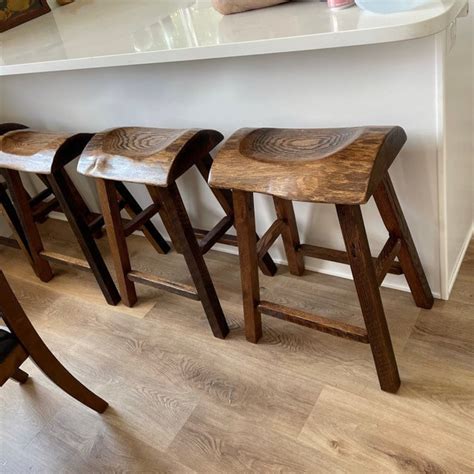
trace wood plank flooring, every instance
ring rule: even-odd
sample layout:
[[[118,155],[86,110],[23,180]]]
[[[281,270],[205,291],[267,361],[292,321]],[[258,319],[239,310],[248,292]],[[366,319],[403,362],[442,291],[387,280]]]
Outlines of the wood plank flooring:
[[[231,327],[231,334],[224,342],[213,337],[199,303],[139,285],[140,304],[134,309],[107,306],[90,274],[54,266],[57,276],[48,284],[39,283],[19,251],[0,246],[0,265],[40,334],[63,363],[83,382],[110,402],[111,408],[100,417],[60,392],[29,361],[23,366],[32,377],[24,387],[9,381],[0,391],[0,473],[196,472],[200,473],[269,472],[350,473],[387,472],[460,473],[474,472],[474,245],[472,241],[450,301],[436,301],[433,311],[418,310],[407,293],[381,289],[402,379],[400,394],[392,395],[380,392],[369,347],[337,338],[264,316],[264,338],[255,346],[244,340],[238,261],[236,256],[213,252],[205,256]],[[303,278],[292,277],[283,266],[275,278],[261,277],[262,297],[354,324],[363,324],[352,281],[309,272]],[[180,255],[158,256],[142,237],[132,236],[130,245],[135,268],[168,277],[179,275],[183,282],[190,283]],[[50,221],[41,227],[49,250],[80,256],[66,224]]]

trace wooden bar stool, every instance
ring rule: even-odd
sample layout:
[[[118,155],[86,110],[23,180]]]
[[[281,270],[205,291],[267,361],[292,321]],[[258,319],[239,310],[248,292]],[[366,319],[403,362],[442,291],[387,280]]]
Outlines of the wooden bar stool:
[[[432,308],[433,297],[387,170],[406,141],[405,132],[399,127],[362,127],[334,129],[241,129],[232,136],[218,155],[211,170],[210,185],[233,190],[241,268],[246,336],[249,341],[256,343],[262,335],[261,314],[269,315],[337,336],[370,344],[382,390],[396,393],[401,383],[382,304],[379,287],[388,272],[405,274],[416,303],[421,308]],[[256,256],[266,251],[281,234],[290,270],[296,276],[304,273],[304,256],[312,257],[350,264],[366,327],[362,328],[338,322],[260,299],[258,272],[255,265]],[[299,201],[335,204],[347,252],[343,252],[300,243],[292,202]],[[360,207],[373,196],[389,234],[389,239],[377,259],[371,255]],[[258,244],[255,238],[253,192],[273,195],[277,219]]]
[[[96,178],[100,198],[122,298],[126,305],[132,306],[138,301],[134,283],[140,283],[169,291],[201,302],[215,337],[224,338],[228,332],[228,327],[203,256],[225,233],[233,224],[234,217],[231,193],[215,189],[214,193],[227,215],[210,231],[197,231],[203,238],[198,242],[175,181],[195,164],[204,177],[208,177],[212,161],[209,153],[223,138],[219,132],[208,130],[183,130],[128,127],[110,130],[95,135],[82,154],[78,166],[78,171],[86,176]],[[195,287],[181,284],[149,274],[132,270],[126,239],[139,225],[149,220],[159,213],[176,250],[184,256]],[[132,182],[146,185],[153,203],[128,226],[123,227],[119,208],[116,202],[114,185],[118,182]],[[273,273],[274,263],[267,254],[261,258],[261,266],[269,273]]]
[[[17,300],[2,272],[0,270],[0,315],[8,328],[0,328],[0,386],[4,385],[8,379],[12,378],[20,383],[25,383],[29,375],[19,368],[29,356],[48,378],[72,397],[92,409],[100,413],[105,411],[108,404],[88,389],[72,376],[50,351],[36,331]]]
[[[92,136],[91,134],[64,134],[37,132],[27,129],[9,131],[0,137],[0,169],[6,181],[7,187],[19,218],[33,267],[40,280],[47,282],[54,276],[48,261],[71,265],[84,270],[92,271],[108,303],[115,305],[120,301],[120,296],[94,240],[94,235],[100,235],[100,228],[104,225],[102,216],[92,213],[87,206],[65,170],[65,166],[79,155]],[[68,219],[87,261],[70,257],[53,252],[45,251],[41,237],[36,224],[44,221],[50,212],[60,209]],[[33,198],[28,194],[21,181],[20,172],[33,173],[39,176],[46,188]]]
[[[14,238],[9,238],[0,236],[0,244],[10,247],[23,250],[34,271],[38,270],[37,269],[29,249],[27,240],[19,218],[15,208],[8,194],[7,182],[0,182],[0,211],[7,220],[12,230]],[[43,182],[46,189],[33,198],[25,191],[30,203],[36,222],[44,222],[47,218],[47,214],[53,210],[57,211],[59,206],[57,199],[47,200],[53,194],[49,184],[45,181],[41,175],[37,175]],[[23,130],[29,128],[24,125],[16,123],[5,123],[0,125],[0,137],[8,132],[16,130]]]
[[[4,181],[0,183],[0,213],[3,214],[11,228],[15,238],[11,238],[0,236],[0,244],[13,248],[22,249],[30,262],[33,265],[26,238],[22,229],[20,220],[7,192],[7,185]],[[0,137],[11,130],[25,129],[28,127],[15,123],[5,123],[0,125]]]

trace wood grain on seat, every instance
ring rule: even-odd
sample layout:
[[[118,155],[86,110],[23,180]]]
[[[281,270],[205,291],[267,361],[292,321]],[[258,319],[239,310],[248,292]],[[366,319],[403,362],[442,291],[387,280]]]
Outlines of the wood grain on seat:
[[[79,162],[78,169],[80,173],[90,177],[160,186],[165,186],[171,183],[182,172],[194,164],[194,160],[207,154],[224,138],[219,132],[211,130],[142,128],[138,127],[126,127],[109,130],[96,134],[84,151]]]
[[[211,171],[210,184],[214,187],[269,194],[291,200],[340,204],[363,204],[368,200],[406,141],[406,134],[401,127],[356,127],[354,128],[320,129],[280,129],[270,128],[252,129],[248,128],[237,131],[227,142],[218,154]]]
[[[0,137],[0,168],[4,168],[19,171],[30,172],[42,174],[50,174],[55,168],[64,166],[67,162],[76,157],[81,153],[85,146],[92,136],[92,134],[83,134],[61,133],[40,132],[27,129],[11,131]]]

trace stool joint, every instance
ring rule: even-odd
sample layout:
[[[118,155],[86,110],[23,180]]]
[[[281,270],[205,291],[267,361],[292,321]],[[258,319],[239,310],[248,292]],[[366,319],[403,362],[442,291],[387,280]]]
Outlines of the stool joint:
[[[273,223],[270,227],[260,239],[257,243],[257,255],[260,260],[265,254],[266,254],[277,238],[281,236],[286,224],[284,219],[278,218]]]
[[[397,258],[400,252],[402,243],[400,238],[393,236],[390,236],[379,255],[375,262],[375,267],[377,282],[380,287],[387,274],[394,264],[395,259]]]

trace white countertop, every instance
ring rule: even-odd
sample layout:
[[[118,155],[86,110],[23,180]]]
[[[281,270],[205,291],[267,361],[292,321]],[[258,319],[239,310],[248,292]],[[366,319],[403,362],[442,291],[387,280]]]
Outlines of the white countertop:
[[[0,75],[6,75],[182,61],[322,49],[408,40],[434,34],[446,28],[457,16],[466,11],[468,0],[427,0],[425,5],[408,12],[385,15],[367,13],[355,7],[337,12],[331,12],[324,3],[312,0],[286,4],[272,8],[224,17],[213,10],[209,0],[77,0],[72,4],[55,9],[50,13],[2,34],[0,41]]]

